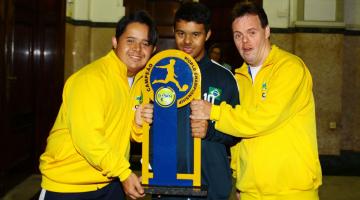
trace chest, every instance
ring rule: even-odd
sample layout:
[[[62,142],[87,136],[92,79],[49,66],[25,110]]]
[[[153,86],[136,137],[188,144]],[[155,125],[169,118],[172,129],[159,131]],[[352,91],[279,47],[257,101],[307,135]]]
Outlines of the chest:
[[[227,101],[227,91],[225,81],[220,79],[222,78],[216,76],[212,73],[206,72],[202,72],[201,90],[202,98],[202,99],[207,101],[213,104],[218,105],[223,101]]]
[[[268,100],[271,89],[273,79],[273,75],[271,71],[267,69],[264,69],[259,72],[254,80],[251,79],[250,75],[244,75],[236,76],[237,81],[240,89],[240,100],[242,105],[250,106],[251,107],[255,107],[260,103]]]

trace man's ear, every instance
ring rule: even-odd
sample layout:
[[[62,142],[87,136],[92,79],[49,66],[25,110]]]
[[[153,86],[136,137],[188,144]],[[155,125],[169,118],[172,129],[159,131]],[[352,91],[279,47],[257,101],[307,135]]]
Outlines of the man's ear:
[[[112,39],[112,46],[114,50],[117,46],[117,38],[113,36]]]
[[[265,28],[265,35],[268,40],[270,36],[270,28],[268,24]]]
[[[206,41],[210,38],[211,34],[211,29],[209,29],[206,36],[206,40],[204,41]]]

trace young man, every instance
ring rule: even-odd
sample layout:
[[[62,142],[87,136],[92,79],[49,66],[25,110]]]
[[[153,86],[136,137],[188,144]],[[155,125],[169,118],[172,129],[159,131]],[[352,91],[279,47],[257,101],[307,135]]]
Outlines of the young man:
[[[174,22],[174,31],[177,48],[191,55],[197,62],[200,68],[201,74],[201,92],[203,99],[217,105],[224,101],[231,105],[235,105],[239,103],[239,96],[236,82],[231,72],[219,65],[212,62],[206,53],[205,43],[209,38],[211,34],[210,25],[211,17],[209,9],[202,4],[191,2],[182,5],[176,12]],[[213,122],[206,120],[192,120],[190,125],[190,107],[186,106],[179,109],[178,113],[179,125],[180,129],[178,131],[182,138],[191,137],[197,137],[202,138],[202,165],[202,185],[206,185],[208,190],[208,196],[201,199],[222,200],[228,200],[232,186],[232,180],[226,148],[237,143],[238,139],[232,136],[223,134],[215,130]],[[185,173],[189,173],[191,168],[187,163],[192,162],[192,158],[187,153],[180,150],[178,153],[178,169]],[[162,196],[161,199],[198,199],[193,197],[174,197]]]
[[[232,158],[236,164],[236,176],[237,180],[236,187],[240,193],[240,200],[268,200],[272,199],[281,200],[318,200],[318,189],[322,181],[321,169],[318,157],[316,133],[315,108],[312,90],[312,79],[309,71],[301,59],[270,44],[270,30],[265,12],[262,8],[252,3],[240,3],[234,8],[232,26],[234,43],[245,62],[242,67],[236,70],[235,76],[241,89],[240,98],[241,104],[233,108],[224,102],[219,105],[212,105],[202,101],[195,101],[191,102],[192,114],[191,119],[207,119],[214,120],[216,129],[243,139],[237,145],[233,153]]]
[[[108,54],[84,67],[69,78],[66,82],[63,93],[63,101],[58,116],[47,140],[47,148],[40,158],[40,170],[42,174],[42,191],[39,199],[52,200],[61,199],[65,200],[69,199],[125,199],[124,192],[134,199],[145,196],[137,176],[129,168],[130,133],[135,133],[136,128],[142,124],[141,114],[137,113],[136,123],[133,122],[135,107],[140,104],[141,98],[137,95],[142,83],[136,75],[143,68],[153,52],[158,37],[155,25],[151,18],[144,11],[139,11],[122,18],[118,23],[116,29],[116,36],[112,38],[113,49]],[[150,123],[152,118],[151,111],[147,118],[145,112],[144,120]],[[144,110],[148,108],[144,107],[137,110]]]

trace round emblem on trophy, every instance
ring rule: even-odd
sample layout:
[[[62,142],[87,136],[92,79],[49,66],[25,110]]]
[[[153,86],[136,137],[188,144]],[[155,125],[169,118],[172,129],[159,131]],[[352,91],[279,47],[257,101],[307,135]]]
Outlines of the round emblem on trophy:
[[[156,91],[155,96],[155,101],[162,107],[168,107],[172,105],[175,102],[176,98],[176,94],[174,90],[170,87],[161,87]]]
[[[159,101],[159,105],[166,106],[168,102],[161,103],[160,99],[157,99],[160,94],[163,90],[170,94],[169,89],[170,87],[173,92],[175,97],[177,107],[181,107],[189,103],[196,95],[200,95],[200,89],[201,77],[200,70],[198,66],[196,61],[188,54],[179,50],[170,49],[158,53],[150,59],[145,69],[144,76],[145,85],[146,91],[150,94],[150,98],[155,98],[155,101]],[[157,93],[154,96],[154,91]],[[166,90],[164,89],[169,88]]]

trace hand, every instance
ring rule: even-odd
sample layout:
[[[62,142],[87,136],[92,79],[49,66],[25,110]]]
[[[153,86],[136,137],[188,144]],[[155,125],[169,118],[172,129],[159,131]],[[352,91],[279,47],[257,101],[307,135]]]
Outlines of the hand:
[[[199,119],[206,120],[210,119],[210,115],[211,109],[212,104],[204,100],[193,100],[190,105],[191,111],[190,119]]]
[[[143,187],[142,189],[140,178],[139,178],[133,173],[131,173],[129,177],[122,182],[123,187],[125,194],[131,198],[131,199],[135,199],[140,198],[145,196],[144,191]]]
[[[153,104],[144,104],[146,105],[141,105],[136,109],[135,116],[135,120],[136,124],[141,128],[144,122],[144,121],[150,124],[152,123],[153,119]]]
[[[238,190],[236,190],[236,199],[239,200],[240,200],[240,191]]]
[[[207,132],[208,126],[208,121],[206,120],[199,120],[191,119],[191,128],[192,136],[198,138],[205,138]]]

